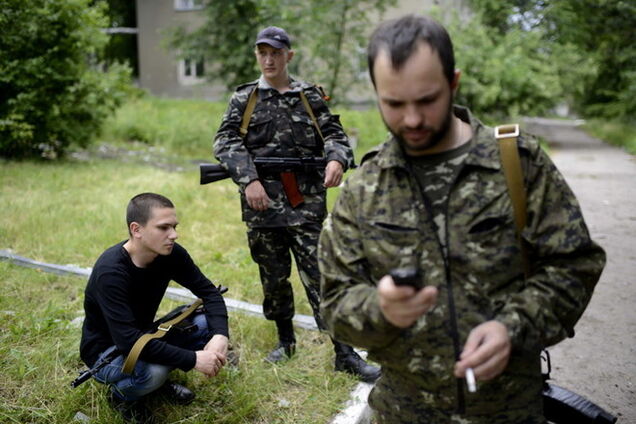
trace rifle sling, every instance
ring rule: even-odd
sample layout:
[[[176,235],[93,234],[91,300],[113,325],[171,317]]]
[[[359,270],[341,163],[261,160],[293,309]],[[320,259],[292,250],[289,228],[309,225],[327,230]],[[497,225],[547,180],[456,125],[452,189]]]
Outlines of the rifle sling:
[[[246,107],[243,114],[242,119],[240,130],[240,134],[243,139],[247,135],[249,123],[256,104],[257,98],[257,88],[255,87],[250,94]]]
[[[521,166],[517,143],[517,139],[519,134],[519,127],[516,123],[512,125],[502,125],[495,128],[495,137],[499,142],[499,146],[502,166],[513,208],[513,213],[517,236],[522,254],[525,278],[528,278],[530,269],[527,248],[521,236],[521,234],[526,224],[526,212],[527,206],[522,167]]]
[[[248,131],[249,123],[257,101],[257,95],[258,87],[255,87],[250,94],[247,104],[242,117],[241,125],[239,130],[241,137],[245,137]],[[325,142],[324,138],[310,104],[302,89],[300,92],[300,97],[304,107],[311,119],[323,143]]]
[[[141,336],[135,343],[131,349],[122,367],[122,372],[126,374],[131,374],[141,352],[147,343],[151,340],[160,338],[166,335],[174,325],[179,323],[194,312],[203,303],[201,299],[198,299],[174,318],[166,322],[160,324],[157,330],[153,333],[148,333]]]

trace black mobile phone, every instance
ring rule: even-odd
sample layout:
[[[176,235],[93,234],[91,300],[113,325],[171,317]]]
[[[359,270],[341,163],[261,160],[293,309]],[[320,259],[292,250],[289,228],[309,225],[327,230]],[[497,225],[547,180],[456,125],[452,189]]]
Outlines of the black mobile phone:
[[[399,286],[407,285],[415,288],[416,289],[421,289],[423,285],[421,274],[418,268],[414,267],[405,267],[403,268],[396,268],[391,270],[389,274],[393,279],[394,283]]]

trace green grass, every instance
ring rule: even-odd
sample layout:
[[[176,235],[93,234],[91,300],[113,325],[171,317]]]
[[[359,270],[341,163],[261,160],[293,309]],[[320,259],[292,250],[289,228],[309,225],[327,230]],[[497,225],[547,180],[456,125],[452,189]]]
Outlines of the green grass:
[[[624,122],[617,121],[597,120],[590,120],[584,125],[584,129],[590,134],[611,144],[622,147],[628,152],[634,156],[636,153],[636,127],[633,123],[629,124]]]
[[[121,423],[120,417],[107,405],[105,387],[91,380],[72,390],[69,384],[83,367],[78,356],[80,326],[72,321],[81,316],[84,280],[73,276],[59,276],[0,262],[0,284],[3,290],[0,299],[0,374],[1,384],[0,423],[69,423],[78,411],[88,415],[93,423]],[[174,379],[195,390],[197,398],[193,404],[186,406],[174,406],[153,398],[150,404],[163,423],[325,423],[340,410],[354,382],[348,375],[333,372],[333,352],[327,337],[314,331],[298,331],[298,354],[284,365],[274,366],[264,363],[262,359],[275,340],[274,328],[262,319],[232,313],[230,319],[233,345],[241,358],[238,368],[226,367],[218,378],[208,379],[195,372],[174,372]],[[166,312],[177,304],[165,299],[159,311]]]
[[[229,179],[200,187],[194,158],[211,160],[212,140],[226,105],[201,101],[168,100],[144,97],[127,102],[105,126],[101,142],[89,154],[56,161],[0,161],[0,249],[10,249],[16,254],[44,262],[91,267],[104,249],[126,238],[125,207],[131,197],[146,190],[165,194],[175,203],[179,220],[179,240],[209,279],[229,287],[228,297],[258,304],[263,300],[257,268],[250,256],[236,187]],[[89,416],[93,423],[120,423],[107,404],[104,387],[91,381],[72,391],[68,385],[82,367],[78,351],[80,329],[69,324],[81,314],[85,278],[53,275],[0,262],[0,362],[0,396],[0,423],[68,423],[78,410]],[[197,391],[196,403],[183,408],[156,402],[154,406],[164,422],[217,423],[325,423],[341,409],[356,381],[347,375],[333,372],[333,349],[325,334],[298,330],[298,355],[283,366],[266,365],[262,359],[276,342],[275,326],[265,320],[232,312],[230,319],[231,340],[242,360],[238,369],[225,369],[220,377],[208,381],[197,373],[176,372],[176,378]],[[358,139],[356,157],[384,139],[387,133],[376,111],[341,111],[341,118],[346,130]],[[292,275],[297,313],[312,314],[295,270]],[[115,160],[99,158],[117,149],[133,152]],[[175,306],[175,302],[166,299],[159,310],[165,312]],[[339,190],[329,189],[328,203],[331,207]],[[148,162],[161,162],[161,169]]]

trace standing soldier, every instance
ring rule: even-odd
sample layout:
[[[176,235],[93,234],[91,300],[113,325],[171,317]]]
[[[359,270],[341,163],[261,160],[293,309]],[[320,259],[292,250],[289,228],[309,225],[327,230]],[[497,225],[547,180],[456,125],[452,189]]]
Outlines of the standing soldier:
[[[326,216],[326,189],[340,185],[343,173],[353,161],[352,151],[337,115],[331,114],[319,88],[289,77],[287,67],[294,55],[288,35],[283,29],[271,26],[261,31],[257,37],[255,55],[262,74],[258,80],[239,86],[232,97],[214,141],[214,156],[227,167],[232,179],[239,187],[242,209],[242,218],[248,226],[247,235],[252,258],[258,264],[264,295],[263,308],[266,318],[275,321],[280,342],[265,360],[275,363],[289,358],[295,353],[295,339],[292,322],[294,307],[292,287],[289,281],[291,270],[291,252],[294,256],[302,282],[319,328],[324,328],[319,312],[319,272],[317,262],[317,244],[323,221]],[[350,346],[335,342],[335,369],[356,375],[364,381],[374,381],[381,374],[379,369],[365,363]],[[325,169],[307,169],[292,173],[268,172],[256,168],[253,160],[257,157],[297,158],[322,157],[327,161]]]

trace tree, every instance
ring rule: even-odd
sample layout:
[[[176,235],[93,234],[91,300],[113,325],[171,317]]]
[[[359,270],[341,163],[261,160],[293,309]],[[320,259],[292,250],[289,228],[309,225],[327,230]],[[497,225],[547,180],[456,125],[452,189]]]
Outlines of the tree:
[[[102,120],[118,105],[125,93],[129,76],[129,68],[119,65],[112,66],[108,72],[101,72],[96,65],[107,36],[99,30],[107,25],[103,6],[89,6],[89,0],[4,0],[0,13],[0,25],[3,29],[0,33],[0,156],[13,157],[42,156],[55,157],[63,153],[72,144],[87,146],[98,131]]]
[[[636,116],[636,40],[636,2],[623,0],[471,0],[471,5],[483,18],[483,22],[502,36],[517,28],[527,33],[540,34],[543,50],[550,54],[546,57],[559,67],[562,87],[575,108],[587,116],[632,119]]]
[[[184,27],[175,28],[170,37],[170,46],[178,50],[182,57],[204,57],[212,66],[205,69],[209,79],[222,81],[231,91],[239,84],[255,79],[259,75],[254,58],[254,41],[258,31],[266,26],[275,25],[285,28],[292,38],[292,44],[297,53],[290,66],[290,72],[301,74],[304,79],[322,83],[330,94],[342,98],[339,94],[359,81],[358,75],[366,69],[366,59],[363,52],[370,26],[369,22],[373,14],[381,14],[388,6],[396,4],[396,0],[331,0],[300,2],[289,0],[235,0],[231,2],[212,0],[205,4],[205,23],[189,34]]]

